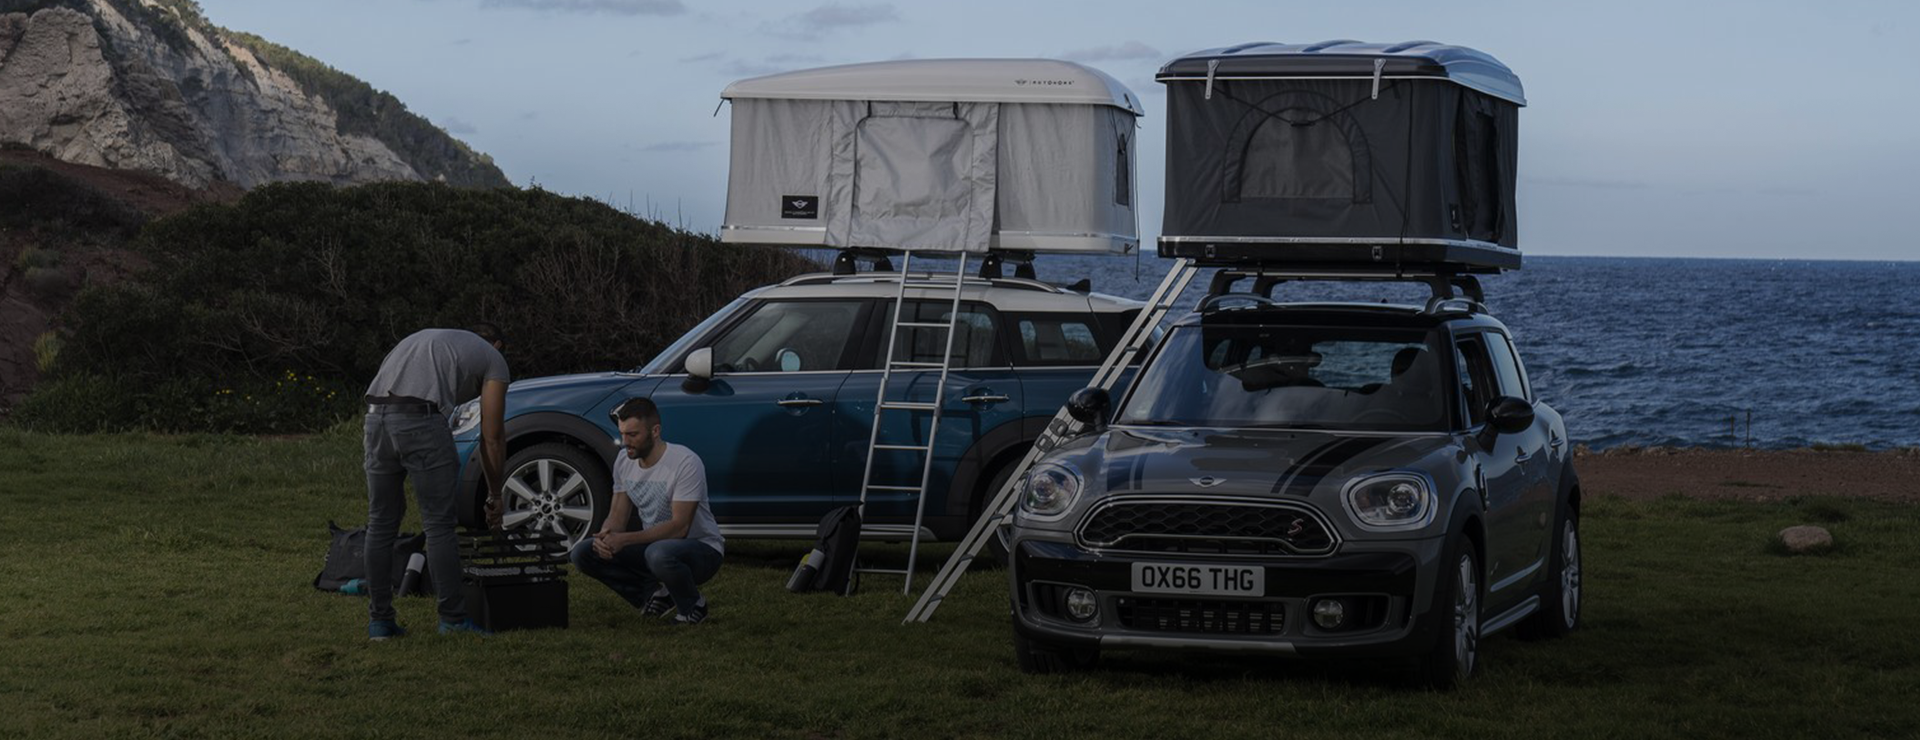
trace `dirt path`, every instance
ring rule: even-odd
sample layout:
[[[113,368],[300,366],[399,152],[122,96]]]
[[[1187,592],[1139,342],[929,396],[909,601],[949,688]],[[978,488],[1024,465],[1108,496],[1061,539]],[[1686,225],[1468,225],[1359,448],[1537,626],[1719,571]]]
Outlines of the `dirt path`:
[[[1711,450],[1655,449],[1578,454],[1574,461],[1586,495],[1617,495],[1634,499],[1647,499],[1677,493],[1694,498],[1768,500],[1797,496],[1837,496],[1920,503],[1920,452],[1912,449],[1884,452]]]

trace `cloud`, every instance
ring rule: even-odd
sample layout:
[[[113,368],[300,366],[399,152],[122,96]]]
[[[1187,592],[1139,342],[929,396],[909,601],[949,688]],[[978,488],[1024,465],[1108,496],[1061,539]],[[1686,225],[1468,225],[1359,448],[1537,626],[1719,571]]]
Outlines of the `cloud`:
[[[665,141],[639,148],[643,152],[693,152],[703,150],[717,145],[717,142],[709,141]]]
[[[683,63],[696,63],[714,61],[724,58],[724,53],[716,51],[684,58],[677,60]]]
[[[729,61],[719,67],[721,72],[736,76],[759,76],[795,70],[818,65],[823,61],[821,57],[804,54],[785,53],[773,55],[760,60],[735,60]]]
[[[471,124],[453,117],[447,117],[442,120],[440,125],[443,130],[450,134],[457,135],[470,135],[479,133],[478,129]]]
[[[809,39],[843,29],[856,28],[882,23],[900,21],[898,12],[891,3],[851,5],[828,3],[799,14],[790,16],[776,24],[762,27],[764,31],[780,36],[801,39]]]
[[[1530,184],[1549,186],[1620,190],[1635,189],[1644,189],[1648,187],[1648,183],[1641,181],[1625,181],[1559,177],[1531,177],[1524,179]]]
[[[684,14],[687,9],[680,0],[480,0],[480,7],[488,9],[521,9],[542,12],[604,14],[635,16],[642,15],[667,16]]]
[[[1082,62],[1156,60],[1164,58],[1160,51],[1137,40],[1131,40],[1124,43],[1069,51],[1060,55],[1065,59]]]

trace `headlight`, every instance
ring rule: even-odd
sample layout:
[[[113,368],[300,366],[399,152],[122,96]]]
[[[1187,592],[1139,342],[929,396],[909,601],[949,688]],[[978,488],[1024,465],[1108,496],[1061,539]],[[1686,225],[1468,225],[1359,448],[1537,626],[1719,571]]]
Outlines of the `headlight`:
[[[449,417],[453,436],[458,437],[473,431],[478,425],[480,421],[479,403],[477,399],[458,405]]]
[[[1031,518],[1042,520],[1058,519],[1065,514],[1079,495],[1083,487],[1081,475],[1072,467],[1058,463],[1043,463],[1034,467],[1022,481],[1019,493],[1022,511]]]
[[[1435,515],[1435,504],[1431,484],[1425,476],[1412,473],[1389,473],[1357,479],[1347,485],[1343,495],[1343,502],[1355,522],[1364,528],[1381,531],[1400,531],[1418,529],[1432,522]]]

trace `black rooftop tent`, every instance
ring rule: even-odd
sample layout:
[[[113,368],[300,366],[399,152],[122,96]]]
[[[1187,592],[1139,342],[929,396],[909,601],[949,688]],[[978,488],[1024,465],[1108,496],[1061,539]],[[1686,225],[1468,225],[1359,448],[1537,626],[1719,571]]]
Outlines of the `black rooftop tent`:
[[[1519,267],[1515,205],[1517,109],[1526,103],[1519,79],[1497,59],[1473,49],[1421,41],[1390,44],[1333,41],[1314,44],[1257,43],[1196,52],[1166,63],[1155,78],[1167,86],[1169,112],[1165,212],[1160,247],[1161,256],[1232,262],[1448,264],[1485,272]]]

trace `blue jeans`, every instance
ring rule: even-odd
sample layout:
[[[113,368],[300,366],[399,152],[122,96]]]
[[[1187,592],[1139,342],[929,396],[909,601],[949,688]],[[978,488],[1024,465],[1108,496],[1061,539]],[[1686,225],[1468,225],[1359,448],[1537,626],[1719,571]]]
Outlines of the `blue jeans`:
[[[367,480],[369,508],[364,560],[370,597],[369,612],[370,620],[393,620],[392,545],[406,511],[405,480],[411,477],[421,511],[429,573],[437,594],[439,618],[444,622],[460,622],[468,618],[464,602],[462,570],[455,531],[455,497],[458,469],[455,449],[447,419],[441,414],[399,412],[377,407],[366,416],[364,427],[364,468]]]
[[[660,584],[666,587],[680,613],[686,614],[702,598],[697,587],[716,575],[723,558],[721,553],[703,542],[687,539],[670,539],[626,547],[614,553],[612,558],[603,558],[594,551],[592,538],[586,538],[576,544],[570,555],[571,561],[580,572],[602,582],[637,608],[643,608]]]

